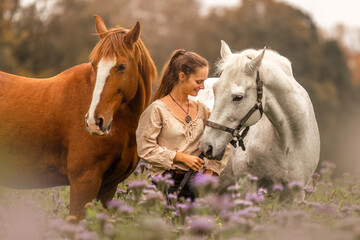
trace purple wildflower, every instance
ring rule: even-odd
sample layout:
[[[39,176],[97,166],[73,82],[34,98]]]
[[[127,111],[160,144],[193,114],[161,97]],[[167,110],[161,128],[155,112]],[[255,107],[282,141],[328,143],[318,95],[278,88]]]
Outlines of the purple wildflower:
[[[171,199],[175,199],[173,200],[177,199],[177,195],[173,194],[168,194],[168,198]]]
[[[308,206],[312,208],[316,208],[321,206],[322,204],[319,202],[303,201],[303,203],[304,203]]]
[[[81,240],[96,240],[97,238],[96,233],[87,231],[83,231],[85,232],[77,233],[76,235],[76,239]]]
[[[247,178],[252,182],[258,181],[258,177],[256,176],[254,176],[250,174],[249,175],[248,173]]]
[[[297,192],[301,190],[301,188],[302,190],[304,186],[303,182],[297,181],[293,181],[288,184],[288,188],[292,189],[292,190]]]
[[[143,191],[148,185],[146,181],[134,181],[136,182],[132,182],[128,184],[128,189],[133,191],[135,196],[135,200],[137,201],[139,200],[141,195]]]
[[[308,194],[315,193],[316,189],[315,187],[311,186],[306,186],[302,189]]]
[[[182,203],[177,203],[176,206],[177,211],[179,218],[180,216],[180,221],[183,225],[185,223],[185,219],[187,215],[188,215],[194,211],[196,207],[196,203],[192,202],[190,201],[192,200],[186,200],[186,202]]]
[[[251,201],[240,199],[236,199],[235,201],[234,199],[234,203],[235,205],[248,206],[252,206],[253,204],[253,202]]]
[[[262,194],[254,193],[247,193],[245,199],[248,201],[252,201],[254,203],[260,203],[264,201],[265,199],[265,198]]]
[[[227,190],[227,191],[231,192],[236,193],[240,191],[240,187],[237,185],[232,185],[228,187]]]
[[[265,195],[263,194],[267,194],[267,189],[260,187],[258,190],[258,194]]]
[[[138,164],[136,170],[138,173],[144,173],[145,169],[147,169],[147,164],[143,162],[142,162]]]
[[[159,191],[149,190],[145,197],[140,203],[148,208],[150,208],[154,206],[159,203],[164,205],[166,204],[165,197],[163,193]]]
[[[218,177],[209,175],[210,174],[197,174],[193,180],[192,181],[193,185],[198,188],[199,192],[200,192],[203,194],[209,193],[210,192],[216,189],[218,185]]]
[[[121,214],[129,214],[134,212],[134,209],[132,207],[128,206],[123,202],[118,200],[114,200],[114,199],[108,202],[108,204],[109,207],[114,209]]]
[[[330,176],[331,176],[333,172],[336,167],[337,166],[333,163],[328,161],[323,161],[321,164],[322,168],[320,169],[320,173],[323,177],[325,181],[329,181],[330,180]]]
[[[260,211],[260,208],[258,207],[248,207],[239,211],[234,214],[235,217],[238,216],[250,218],[254,218],[256,215],[256,213]]]
[[[162,192],[166,192],[169,187],[173,185],[174,185],[174,180],[172,179],[171,174],[167,174],[163,175],[161,174],[159,174],[151,178],[152,181],[156,183],[158,189]]]
[[[114,234],[114,226],[113,224],[108,222],[108,223],[105,224],[103,228],[103,231],[106,236],[112,237]]]
[[[97,213],[96,215],[96,219],[99,221],[106,221],[108,219],[108,215],[103,213]]]
[[[127,191],[119,188],[116,190],[116,193],[121,194],[127,194]]]
[[[294,211],[282,211],[274,212],[270,215],[274,217],[275,217],[275,221],[281,225],[287,225],[291,223],[299,225],[298,224],[307,216],[305,211],[296,210]]]
[[[314,173],[311,177],[313,182],[317,182],[319,179],[321,175],[318,173]]]
[[[196,201],[196,203],[205,208],[210,209],[215,212],[218,213],[223,210],[227,210],[231,209],[235,206],[234,203],[234,202],[230,194],[224,194],[220,195],[214,194],[210,194],[205,197],[199,198]]]
[[[314,208],[314,212],[317,214],[332,215],[336,213],[337,211],[337,207],[329,204],[330,203],[323,203],[319,205],[315,205]]]
[[[328,161],[322,161],[321,166],[327,168],[331,169],[335,169],[336,167],[337,166],[333,163]]]
[[[285,188],[283,186],[279,184],[275,184],[272,189],[274,191],[281,191]]]
[[[62,225],[60,230],[65,233],[69,236],[73,236],[73,234],[82,232],[83,230],[84,232],[84,226],[77,224],[68,223],[63,225]]]
[[[215,227],[216,223],[216,222],[212,217],[208,216],[195,216],[190,219],[190,230],[193,234],[198,235],[205,235],[209,234],[211,230]]]
[[[148,185],[146,181],[134,181],[136,182],[132,182],[128,184],[128,188],[130,189],[134,189],[139,188],[144,189]]]

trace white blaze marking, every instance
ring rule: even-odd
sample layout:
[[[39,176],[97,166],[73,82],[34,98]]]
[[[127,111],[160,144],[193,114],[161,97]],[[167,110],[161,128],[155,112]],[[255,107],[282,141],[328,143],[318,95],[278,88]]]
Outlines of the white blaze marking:
[[[116,62],[116,58],[112,59],[101,59],[98,65],[97,75],[96,79],[95,88],[93,92],[92,102],[91,103],[89,111],[89,122],[91,123],[95,123],[94,115],[95,111],[96,108],[100,100],[100,96],[103,90],[107,78],[110,74],[110,70],[115,66]]]

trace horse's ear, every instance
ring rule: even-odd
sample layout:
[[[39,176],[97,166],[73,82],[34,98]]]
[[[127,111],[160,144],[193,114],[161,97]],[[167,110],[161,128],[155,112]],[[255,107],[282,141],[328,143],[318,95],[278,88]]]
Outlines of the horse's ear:
[[[220,52],[221,58],[225,58],[227,56],[231,55],[232,53],[228,45],[225,41],[221,40],[221,48]]]
[[[107,29],[105,24],[101,17],[95,14],[94,13],[95,21],[95,27],[98,34],[101,40],[104,36],[104,33],[107,32]]]
[[[138,21],[133,28],[124,36],[124,42],[131,46],[139,39],[140,33],[140,24]]]
[[[260,67],[261,63],[265,53],[266,45],[260,54],[259,54],[251,60],[250,61],[246,63],[245,68],[246,74],[247,72],[250,76],[256,70]]]

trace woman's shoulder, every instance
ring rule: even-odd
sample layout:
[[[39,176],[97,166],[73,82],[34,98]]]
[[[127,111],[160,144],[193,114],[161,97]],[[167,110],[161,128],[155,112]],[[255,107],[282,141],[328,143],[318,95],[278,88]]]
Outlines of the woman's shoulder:
[[[155,100],[147,107],[143,113],[143,115],[152,115],[150,116],[157,115],[162,115],[166,113],[166,106],[164,102],[162,100],[158,99],[156,100]]]
[[[207,119],[209,116],[211,111],[207,106],[207,105],[197,100],[193,100],[195,105],[196,104],[197,104],[198,114],[201,118],[203,118]]]
[[[150,104],[146,109],[148,110],[151,109],[157,109],[161,108],[160,109],[165,107],[163,101],[159,99],[158,99],[156,100],[155,100],[151,103]]]
[[[207,105],[199,101],[196,101],[195,99],[195,101],[198,105],[199,112],[200,110],[206,112],[211,112],[211,111]]]

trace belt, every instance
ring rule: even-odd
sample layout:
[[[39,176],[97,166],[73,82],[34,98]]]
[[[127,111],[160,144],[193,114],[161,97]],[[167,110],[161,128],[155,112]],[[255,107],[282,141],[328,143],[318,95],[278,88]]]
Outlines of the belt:
[[[169,169],[171,170],[167,170],[163,173],[165,174],[169,174],[173,177],[172,178],[176,180],[181,179],[184,177],[187,172],[187,171],[175,169]]]
[[[171,169],[164,172],[171,173],[182,174],[186,174],[187,171],[176,169]]]

